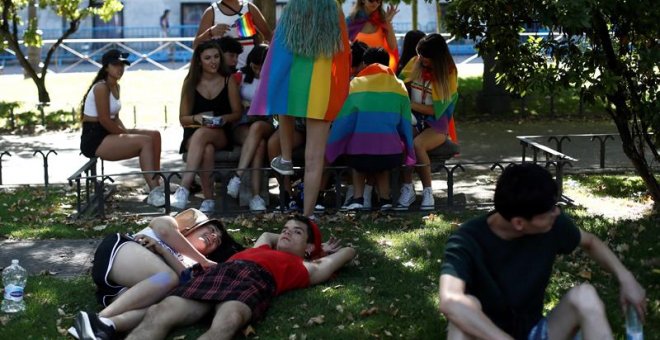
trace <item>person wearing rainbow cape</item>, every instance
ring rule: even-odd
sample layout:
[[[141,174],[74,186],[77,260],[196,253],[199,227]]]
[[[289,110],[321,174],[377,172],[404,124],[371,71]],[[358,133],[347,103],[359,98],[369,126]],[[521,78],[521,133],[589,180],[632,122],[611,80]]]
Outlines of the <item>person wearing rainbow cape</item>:
[[[453,116],[454,109],[458,99],[457,86],[457,69],[450,53],[446,42],[440,34],[434,33],[423,37],[417,45],[417,56],[411,59],[398,76],[405,82],[410,94],[412,111],[417,121],[417,134],[414,139],[414,146],[417,163],[425,165],[416,168],[423,186],[421,210],[431,210],[435,207],[431,184],[431,175],[429,151],[443,144],[450,138],[453,142],[457,142]],[[412,171],[404,171],[403,185],[395,210],[407,210],[411,204],[415,201],[416,193],[412,183]]]
[[[320,186],[324,163],[325,150],[330,123],[334,120],[341,108],[348,93],[350,66],[350,50],[344,16],[338,3],[334,0],[291,0],[284,9],[277,27],[263,67],[262,79],[250,108],[249,115],[278,115],[280,133],[281,155],[272,160],[271,167],[282,175],[293,175],[292,146],[295,118],[305,118],[307,132],[306,136],[303,215],[312,216]]]
[[[410,102],[407,90],[404,84],[387,65],[390,57],[383,48],[369,48],[363,55],[363,68],[351,82],[349,94],[340,113],[331,128],[326,154],[326,158],[330,164],[341,156],[352,169],[353,196],[346,204],[347,210],[359,210],[365,208],[365,174],[375,175],[379,196],[379,209],[383,211],[392,209],[392,202],[390,196],[389,171],[404,164],[415,165],[415,156],[413,145]]]
[[[352,42],[357,41],[361,41],[365,43],[370,47],[382,47],[389,53],[389,62],[388,66],[396,73],[399,60],[399,55],[397,42],[394,30],[392,26],[392,21],[394,17],[399,11],[397,5],[391,6],[384,10],[382,4],[382,0],[357,0],[354,5],[346,20],[348,28],[349,40]]]

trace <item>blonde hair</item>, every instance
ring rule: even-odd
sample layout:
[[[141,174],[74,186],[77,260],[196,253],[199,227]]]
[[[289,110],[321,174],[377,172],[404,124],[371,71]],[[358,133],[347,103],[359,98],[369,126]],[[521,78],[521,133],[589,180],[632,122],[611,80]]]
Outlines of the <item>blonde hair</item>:
[[[364,1],[367,1],[365,0],[356,0],[355,3],[348,16],[349,21],[350,21],[354,20],[359,13],[363,11],[366,16],[366,11],[364,8]],[[379,12],[382,19],[385,20],[385,12],[383,8],[382,1],[381,2],[377,10]]]

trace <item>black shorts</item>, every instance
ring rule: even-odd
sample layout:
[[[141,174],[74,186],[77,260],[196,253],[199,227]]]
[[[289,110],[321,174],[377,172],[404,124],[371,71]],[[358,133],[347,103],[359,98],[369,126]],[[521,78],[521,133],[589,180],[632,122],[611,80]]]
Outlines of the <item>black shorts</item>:
[[[112,299],[124,291],[127,287],[119,285],[109,279],[108,276],[111,270],[115,258],[120,248],[128,242],[135,242],[131,237],[117,233],[106,236],[96,249],[94,256],[92,270],[92,278],[97,288],[96,294],[97,300],[100,304],[106,307],[110,304]]]
[[[367,173],[378,172],[389,170],[399,167],[403,164],[403,154],[393,154],[391,155],[345,155],[345,161],[346,165],[358,171]]]
[[[83,132],[82,130],[80,149],[84,156],[89,158],[96,157],[96,151],[106,136],[110,134],[100,123],[96,122],[83,122]]]

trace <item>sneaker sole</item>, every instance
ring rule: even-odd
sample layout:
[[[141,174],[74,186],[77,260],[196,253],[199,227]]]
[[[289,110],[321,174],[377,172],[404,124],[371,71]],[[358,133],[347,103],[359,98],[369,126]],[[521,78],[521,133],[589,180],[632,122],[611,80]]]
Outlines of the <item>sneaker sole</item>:
[[[434,210],[435,208],[435,206],[420,206],[420,210],[423,211]]]
[[[271,170],[272,169],[278,173],[282,175],[293,175],[294,173],[294,171],[292,170],[282,170],[271,166]]]
[[[409,210],[409,206],[405,207],[401,207],[397,206],[398,207],[393,207],[392,210],[397,211],[407,211]]]
[[[88,317],[87,313],[83,312],[79,312],[76,316],[75,323],[74,321],[74,326],[78,335],[80,340],[96,340],[96,337],[92,328],[89,317]]]

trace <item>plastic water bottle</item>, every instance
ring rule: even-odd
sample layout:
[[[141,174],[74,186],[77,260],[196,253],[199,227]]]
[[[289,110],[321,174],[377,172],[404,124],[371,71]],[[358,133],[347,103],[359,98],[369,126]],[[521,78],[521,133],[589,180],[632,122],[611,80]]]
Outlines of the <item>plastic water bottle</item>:
[[[643,331],[643,327],[640,319],[634,306],[629,304],[626,311],[626,340],[644,340]]]
[[[4,298],[1,305],[1,309],[3,313],[15,313],[25,311],[25,302],[23,299],[24,293],[24,289],[27,279],[26,270],[19,265],[19,260],[13,259],[11,265],[3,270],[2,275],[2,279],[4,287]]]

